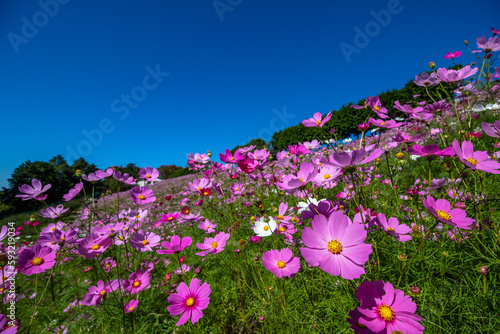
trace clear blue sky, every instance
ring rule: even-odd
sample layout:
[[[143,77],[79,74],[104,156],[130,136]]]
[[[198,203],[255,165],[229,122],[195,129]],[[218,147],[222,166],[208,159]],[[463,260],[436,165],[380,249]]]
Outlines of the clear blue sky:
[[[304,1],[220,0],[216,1],[128,0],[114,1],[50,0],[32,1],[2,0],[0,4],[0,139],[0,186],[5,186],[13,170],[26,160],[45,161],[60,153],[71,162],[79,155],[100,168],[133,162],[140,166],[158,167],[162,164],[185,165],[187,153],[211,151],[215,154],[258,137],[269,140],[272,132],[296,124],[318,112],[325,113],[340,106],[400,86],[425,69],[431,60],[442,66],[452,65],[451,61],[442,58],[448,52],[463,50],[462,63],[473,61],[462,43],[467,38],[474,49],[477,36],[491,36],[490,27],[500,28],[500,2],[494,0],[462,1],[396,0],[386,1]],[[356,27],[365,32],[368,27],[368,40],[355,40]],[[357,50],[346,59],[340,44]],[[382,11],[391,14],[379,17],[383,24],[377,23],[372,13]]]

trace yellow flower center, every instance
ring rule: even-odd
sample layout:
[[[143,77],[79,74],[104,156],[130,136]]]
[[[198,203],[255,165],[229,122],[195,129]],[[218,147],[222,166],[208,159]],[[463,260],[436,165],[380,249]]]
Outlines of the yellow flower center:
[[[446,220],[451,220],[452,216],[445,212],[446,211],[440,210],[438,210],[436,211],[439,217]]]
[[[380,109],[380,107],[379,106],[375,106],[373,109],[377,111],[381,110]]]
[[[194,298],[191,297],[186,300],[186,304],[187,306],[191,306],[194,305],[195,301]]]
[[[287,230],[282,226],[279,228],[279,231],[283,233],[284,232]]]
[[[331,177],[330,174],[325,174],[324,177],[324,179],[329,179]]]
[[[110,268],[108,267],[111,267],[111,265],[112,264],[108,263],[107,262],[106,267]]]
[[[107,292],[104,290],[103,290],[100,292],[101,296],[104,296]]]
[[[416,233],[417,231],[418,233],[419,227],[418,225],[414,225],[412,228],[412,231]]]
[[[301,178],[298,179],[303,183],[305,183],[305,181]]]
[[[141,194],[142,195],[140,195],[137,197],[141,200],[144,200],[146,197],[145,196]]]
[[[240,189],[239,188],[235,188],[235,191],[239,191]]]
[[[395,231],[394,228],[390,227],[389,228],[388,226],[387,231]]]
[[[336,239],[328,242],[327,247],[330,252],[334,254],[339,254],[342,250],[342,246],[340,242]]]
[[[42,258],[40,257],[34,257],[36,258],[32,258],[34,259],[31,261],[33,265],[40,265],[44,262]]]
[[[264,231],[268,231],[269,229],[269,227],[268,226],[264,226],[263,229]]]
[[[61,240],[64,241],[65,241],[65,237],[61,237]]]
[[[475,166],[477,166],[478,163],[476,159],[472,158],[470,158],[466,159],[466,160],[471,163]]]
[[[381,122],[380,125],[384,125],[388,122]]]
[[[139,213],[137,216],[136,214],[136,219],[139,219],[140,217]]]
[[[143,240],[142,243],[143,245],[147,245],[149,242],[147,240]]]
[[[277,262],[277,267],[281,269],[285,268],[286,267],[286,263],[285,262],[280,260],[280,261]]]
[[[124,240],[124,237],[123,236],[119,236],[120,241],[121,240]]]
[[[211,247],[214,249],[215,248],[217,248],[218,244],[218,243],[214,241],[214,242],[211,243]]]
[[[380,317],[384,319],[386,321],[393,321],[395,317],[394,311],[388,306],[384,304],[380,305],[382,306],[379,306],[378,310]]]
[[[233,158],[232,156],[230,160],[234,160],[234,156]]]
[[[129,307],[129,312],[131,312],[136,308],[133,306],[131,307]]]
[[[147,173],[146,178],[151,178],[151,176],[152,175],[148,174]]]
[[[139,280],[137,280],[133,283],[133,287],[137,288],[138,287],[142,284],[141,283]]]
[[[97,244],[94,244],[92,247],[92,250],[97,250],[101,247]]]
[[[52,231],[55,231],[56,230],[55,226],[53,229],[52,227]]]
[[[278,219],[282,219],[285,218],[281,215],[278,215],[277,218]]]

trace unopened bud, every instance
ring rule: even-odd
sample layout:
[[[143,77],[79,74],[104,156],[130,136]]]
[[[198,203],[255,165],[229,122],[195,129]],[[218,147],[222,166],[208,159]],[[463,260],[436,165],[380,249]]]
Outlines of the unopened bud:
[[[82,175],[82,171],[79,169],[78,168],[75,172],[75,174],[78,178],[79,177]]]
[[[421,288],[417,286],[412,286],[410,289],[411,293],[414,295],[420,295],[421,293]]]
[[[431,69],[435,68],[436,64],[433,62],[429,62],[429,66]]]
[[[465,210],[466,208],[466,204],[462,202],[458,202],[454,204],[454,208],[459,209]]]
[[[208,149],[207,154],[207,156],[210,157],[212,156],[212,154]]]
[[[485,266],[481,266],[479,271],[480,271],[481,274],[486,275],[487,273],[487,267]]]
[[[407,258],[405,254],[400,254],[399,253],[398,258],[400,261],[405,261]]]
[[[468,45],[468,40],[465,40],[464,43],[466,45]]]

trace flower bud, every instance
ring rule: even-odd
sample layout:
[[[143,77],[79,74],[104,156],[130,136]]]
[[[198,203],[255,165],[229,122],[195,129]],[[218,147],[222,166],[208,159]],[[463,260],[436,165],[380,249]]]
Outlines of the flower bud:
[[[404,154],[400,152],[399,151],[396,155],[397,159],[399,160],[403,160],[404,158]]]
[[[417,286],[412,286],[410,289],[411,293],[414,295],[420,295],[421,293],[421,288]]]
[[[465,40],[464,43],[466,45],[468,45],[468,40]]]
[[[429,61],[429,68],[433,69],[434,67],[435,69],[436,64],[435,63],[431,61],[430,63]]]
[[[407,258],[405,254],[400,254],[399,253],[398,258],[400,261],[405,261]]]
[[[238,254],[241,253],[241,249],[237,248],[236,250],[235,248],[235,252]]]
[[[212,156],[212,154],[208,149],[207,154],[207,156],[210,157]]]
[[[82,171],[79,169],[78,168],[75,172],[75,174],[78,178],[79,177],[82,175]]]
[[[466,207],[465,203],[461,202],[458,202],[454,204],[454,208],[459,209],[465,210],[466,208]]]
[[[262,314],[260,317],[259,315],[259,321],[262,322],[263,322],[265,318]]]
[[[487,267],[485,266],[481,266],[479,270],[481,274],[486,275],[487,273]]]
[[[195,270],[195,273],[198,274],[201,272],[201,268],[197,267]]]
[[[258,256],[257,256],[252,259],[256,262],[258,262],[260,260]]]

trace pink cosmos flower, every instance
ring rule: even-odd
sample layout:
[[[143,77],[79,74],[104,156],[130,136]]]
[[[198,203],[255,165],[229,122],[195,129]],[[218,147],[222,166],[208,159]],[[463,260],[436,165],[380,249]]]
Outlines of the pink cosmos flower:
[[[379,127],[391,129],[400,127],[405,123],[399,122],[394,121],[396,120],[386,120],[388,121],[382,120],[376,120],[372,118],[369,118],[369,122],[373,125]]]
[[[408,153],[413,155],[426,156],[438,156],[451,157],[455,155],[455,152],[452,146],[445,149],[441,150],[439,150],[439,146],[434,144],[428,145],[423,147],[420,145],[416,144],[412,146],[414,147],[409,147],[408,149]]]
[[[2,227],[0,231],[0,241],[1,241],[7,237],[8,233],[8,229],[7,225],[6,225],[2,226]]]
[[[262,256],[262,260],[265,268],[274,274],[279,278],[282,278],[283,276],[288,277],[297,273],[300,268],[300,259],[297,257],[293,257],[293,252],[289,248],[285,248],[280,250],[272,250],[265,252]]]
[[[235,151],[234,156],[229,149],[225,149],[225,154],[220,153],[219,156],[220,160],[227,163],[237,163],[245,159],[245,154],[240,153],[239,149]]]
[[[167,307],[167,309],[172,316],[176,316],[182,314],[176,325],[179,326],[187,322],[191,318],[192,325],[193,324],[203,317],[202,309],[203,310],[208,307],[210,299],[209,296],[211,293],[210,285],[206,282],[200,286],[201,282],[198,278],[193,278],[190,283],[189,287],[182,281],[177,288],[177,292],[170,295],[167,301],[172,304]]]
[[[400,289],[395,290],[391,283],[385,283],[381,280],[373,282],[365,281],[358,288],[356,294],[361,306],[356,309],[360,314],[358,321],[359,324],[365,326],[374,333],[395,333],[399,332],[416,334],[423,333],[424,327],[418,322],[423,319],[415,313],[418,306],[412,301],[410,296],[406,296]]]
[[[7,320],[7,316],[3,314],[0,314],[0,326],[1,334],[13,334],[17,333],[19,326],[9,327],[9,326],[8,322],[6,325]]]
[[[230,236],[230,234],[222,232],[220,232],[214,237],[206,237],[203,244],[199,243],[197,243],[196,247],[203,250],[203,251],[195,254],[200,256],[204,256],[210,253],[216,254],[224,250],[226,243]]]
[[[114,280],[105,284],[102,280],[98,280],[96,286],[92,286],[89,288],[89,292],[84,295],[83,304],[89,306],[96,306],[100,305],[104,297],[109,293],[111,293],[117,290],[119,286],[119,280]]]
[[[500,39],[498,36],[490,37],[487,41],[486,36],[482,36],[482,37],[477,38],[477,44],[479,48],[483,49],[487,53],[494,51],[500,51]]]
[[[378,214],[376,222],[378,226],[382,229],[388,234],[394,237],[397,241],[404,242],[412,239],[411,235],[406,235],[411,232],[411,228],[404,224],[399,224],[398,218],[390,217],[388,221],[384,214]]]
[[[371,107],[371,108],[377,115],[379,117],[383,119],[390,118],[387,114],[388,110],[384,107],[382,107],[379,97],[377,96],[374,97],[368,96],[365,101],[364,106],[352,105],[349,107],[356,109],[361,109],[367,107]]]
[[[25,184],[20,187],[19,186],[19,191],[24,194],[19,194],[14,197],[18,197],[24,200],[34,199],[40,195],[42,193],[50,189],[51,188],[51,184],[47,184],[42,189],[42,183],[38,180],[33,178],[32,182],[32,186],[31,186]]]
[[[117,263],[111,258],[109,257],[107,258],[101,262],[101,267],[108,273],[109,273],[111,269],[117,266]]]
[[[159,172],[158,170],[151,167],[145,167],[147,168],[143,168],[138,172],[139,177],[148,182],[154,182],[159,176]]]
[[[158,255],[159,254],[169,254],[178,253],[180,252],[187,247],[191,245],[192,241],[191,237],[188,236],[181,239],[179,236],[175,235],[171,237],[170,241],[166,241],[162,242],[162,247],[167,248],[164,250],[157,250]]]
[[[50,207],[46,209],[42,209],[40,212],[40,216],[42,217],[49,218],[53,219],[58,217],[69,209],[70,208],[63,208],[65,207],[61,204],[56,207]]]
[[[129,241],[130,245],[134,248],[141,252],[149,251],[153,251],[152,248],[157,246],[161,240],[160,236],[159,236],[152,232],[146,232],[142,230],[138,230],[132,237]]]
[[[492,124],[483,122],[482,121],[481,126],[485,133],[486,134],[491,137],[500,138],[500,121],[496,121]]]
[[[20,253],[17,265],[19,269],[20,273],[27,275],[27,276],[44,272],[46,270],[52,268],[55,264],[56,252],[49,248],[36,244],[30,248],[26,248]]]
[[[146,289],[150,288],[150,280],[149,273],[147,270],[144,274],[139,270],[137,270],[137,271],[131,274],[130,273],[129,279],[124,281],[123,284],[123,289],[130,294],[137,294],[137,293]]]
[[[452,53],[451,52],[447,53],[444,57],[446,59],[453,59],[457,57],[460,57],[462,54],[462,52],[458,51],[456,51]]]
[[[259,165],[258,161],[250,158],[247,158],[243,160],[239,162],[238,161],[238,166],[241,170],[247,174],[251,174],[253,172],[257,169]]]
[[[78,241],[79,247],[77,252],[83,255],[87,258],[93,259],[95,256],[100,255],[108,248],[112,245],[113,242],[112,239],[106,236],[101,236],[94,232],[90,233],[92,234],[85,238]]]
[[[154,192],[150,189],[146,187],[140,187],[136,186],[130,190],[130,196],[133,201],[137,204],[144,204],[156,201],[156,197],[154,196]]]
[[[306,162],[301,164],[300,169],[296,176],[291,174],[283,177],[283,182],[277,182],[275,183],[278,188],[282,190],[288,190],[295,189],[299,187],[303,186],[310,182],[316,177],[317,173],[317,167],[310,163]]]
[[[74,186],[74,188],[70,189],[68,193],[62,196],[64,201],[68,201],[74,198],[83,188],[83,184],[81,181]]]
[[[468,141],[463,141],[461,148],[459,142],[455,139],[452,145],[455,151],[458,158],[465,164],[470,168],[474,170],[476,169],[484,171],[488,173],[500,174],[500,164],[496,161],[491,159],[491,158],[486,151],[473,151],[474,147],[472,143]]]
[[[448,224],[455,227],[466,229],[471,229],[470,225],[476,220],[466,217],[466,211],[462,209],[455,208],[451,210],[451,205],[449,201],[444,199],[440,199],[436,200],[432,197],[429,194],[426,199],[423,199],[423,203],[425,208],[435,217],[440,221]]]
[[[124,312],[126,313],[130,313],[134,311],[137,307],[139,302],[139,300],[135,299],[137,300],[130,300],[124,307]]]
[[[119,171],[115,171],[113,175],[113,178],[126,184],[133,185],[135,184],[134,178],[133,177],[126,173],[123,174]]]
[[[205,221],[200,222],[198,227],[203,230],[204,230],[206,234],[211,233],[215,232],[215,227],[217,227],[217,225],[216,223],[212,223],[207,219],[205,219]]]
[[[174,272],[176,274],[177,274],[181,275],[190,271],[191,267],[185,264],[182,264],[181,267],[177,268]],[[182,260],[184,257],[181,258],[181,259]]]
[[[419,75],[416,75],[414,81],[416,85],[424,87],[435,86],[439,84],[439,80],[434,73],[428,74],[430,73],[424,72]]]
[[[362,266],[368,261],[369,256],[372,252],[372,244],[364,244],[367,234],[363,224],[352,223],[349,217],[340,211],[337,211],[332,213],[328,219],[322,215],[317,215],[312,222],[312,229],[309,227],[305,227],[302,232],[302,240],[306,247],[301,248],[301,254],[308,263],[313,266],[318,266],[323,270],[335,276],[340,276],[345,279],[350,280],[358,278],[366,272]]]
[[[436,71],[437,73],[438,78],[442,81],[447,82],[456,82],[467,78],[475,74],[478,70],[478,68],[475,68],[471,69],[469,65],[467,65],[461,69],[457,71],[458,70],[449,70],[445,68],[441,68]]]
[[[331,116],[332,112],[330,112],[326,115],[324,119],[322,119],[322,113],[318,112],[314,114],[313,118],[305,119],[307,120],[301,121],[305,128],[306,127],[318,127],[322,128],[331,118]]]
[[[187,155],[188,161],[192,161],[196,163],[204,164],[208,163],[209,160],[210,162],[210,156],[209,158],[207,154],[203,154],[195,153],[193,156],[193,153],[191,153]]]
[[[365,157],[366,153],[367,153],[364,148],[358,149],[360,150],[355,150],[349,153],[343,152],[338,153],[336,152],[330,155],[329,160],[322,159],[320,162],[326,165],[340,168],[348,172],[352,172],[356,170],[358,165],[361,165],[372,161],[379,157],[383,153],[383,149],[377,149],[372,152],[368,157]]]
[[[205,188],[209,188],[212,187],[212,181],[209,179],[204,178],[202,179],[196,179],[188,183],[188,186],[190,190],[194,192],[198,192]]]
[[[180,213],[179,212],[176,212],[172,213],[167,213],[166,215],[162,215],[160,220],[158,222],[160,223],[171,222],[175,220],[179,217]]]

